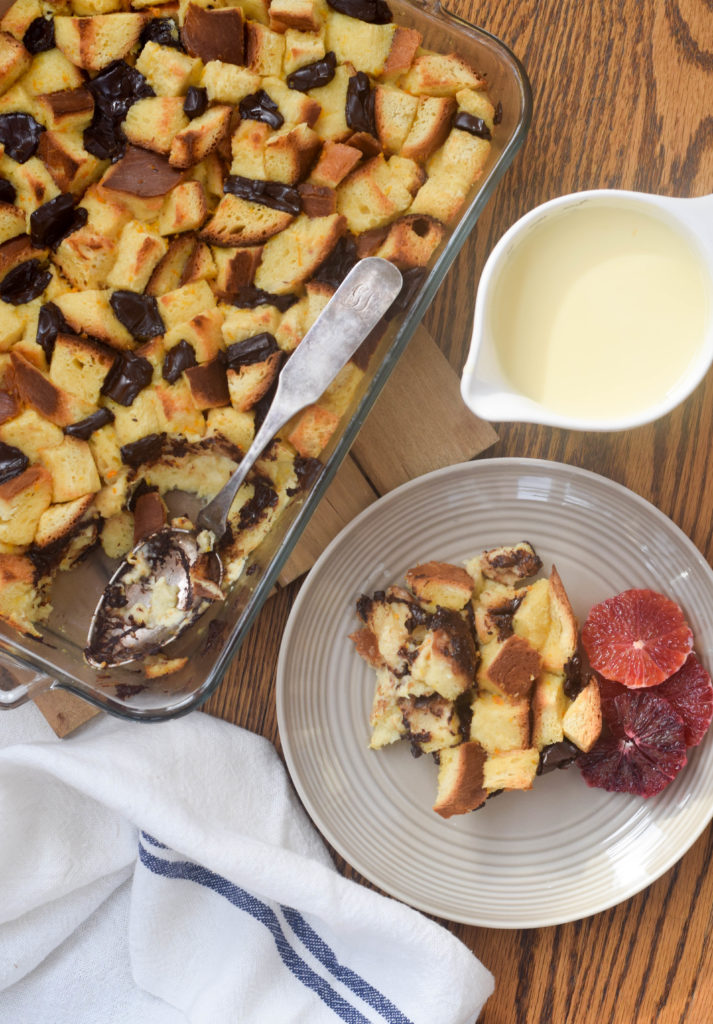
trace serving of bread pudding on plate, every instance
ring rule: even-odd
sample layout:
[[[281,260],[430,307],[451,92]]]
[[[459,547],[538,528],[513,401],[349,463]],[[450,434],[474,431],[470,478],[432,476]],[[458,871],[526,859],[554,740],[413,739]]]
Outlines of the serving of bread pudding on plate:
[[[548,577],[537,578],[543,563],[528,542],[486,550],[462,566],[434,561],[413,567],[405,573],[405,586],[394,585],[358,600],[357,611],[362,627],[350,635],[357,651],[376,672],[376,687],[370,718],[372,749],[379,749],[402,739],[409,742],[415,755],[430,753],[439,764],[435,811],[445,818],[477,809],[490,796],[505,790],[530,790],[537,773],[572,762],[579,751],[589,751],[602,730],[599,691],[596,679],[583,677],[578,651],[578,626],[565,590],[554,565]]]
[[[168,521],[163,495],[178,488],[208,500],[222,487],[249,446],[271,398],[280,369],[357,259],[374,254],[393,261],[404,273],[403,303],[418,289],[486,166],[499,113],[487,97],[485,78],[458,55],[428,51],[418,30],[396,24],[385,0],[245,0],[225,5],[193,0],[155,4],[142,0],[17,0],[0,21],[0,620],[34,636],[51,613],[51,581],[58,570],[71,568],[98,543],[111,558],[121,558],[139,538]],[[294,418],[267,449],[235,500],[220,554],[229,587],[294,494],[319,471],[317,461],[358,393],[369,353],[363,350],[344,368],[321,399]]]

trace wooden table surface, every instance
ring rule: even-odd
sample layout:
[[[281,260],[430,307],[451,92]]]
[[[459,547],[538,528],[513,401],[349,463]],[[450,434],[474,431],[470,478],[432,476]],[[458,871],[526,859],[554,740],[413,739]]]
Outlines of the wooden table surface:
[[[627,188],[678,196],[698,196],[713,189],[713,0],[618,0],[584,3],[580,0],[450,1],[452,9],[502,38],[524,63],[532,81],[535,113],[528,138],[445,281],[424,322],[458,372],[467,352],[475,288],[485,258],[505,229],[533,206],[565,192],[597,187]],[[713,831],[709,828],[680,862],[646,891],[608,912],[565,926],[521,931],[503,931],[444,923],[495,973],[497,986],[480,1019],[483,1024],[558,1024],[562,1022],[634,1024],[713,1022]],[[710,560],[713,555],[713,461],[709,458],[713,429],[713,374],[709,376],[686,403],[653,425],[619,434],[581,434],[528,425],[496,424],[500,442],[483,456],[530,456],[558,460],[595,471],[628,486],[670,516]],[[274,698],[274,677],[280,637],[299,583],[269,601],[224,681],[205,710],[270,737],[279,747]],[[358,877],[339,861],[345,873]]]

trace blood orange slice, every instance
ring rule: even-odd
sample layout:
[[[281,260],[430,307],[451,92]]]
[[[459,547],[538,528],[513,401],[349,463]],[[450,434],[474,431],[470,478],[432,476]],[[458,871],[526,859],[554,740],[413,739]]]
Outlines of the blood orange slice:
[[[666,699],[684,722],[686,745],[690,747],[700,743],[713,719],[713,686],[710,675],[692,653],[681,668],[669,679],[655,688],[655,693]]]
[[[609,701],[607,720],[610,731],[599,739],[592,750],[577,759],[587,785],[613,792],[625,792],[644,797],[652,796],[662,791],[686,764],[685,726],[682,720],[666,700],[651,693],[634,693],[627,691]]]
[[[678,605],[663,595],[647,589],[630,589],[592,607],[582,630],[582,641],[592,667],[607,679],[619,682],[630,688],[651,687],[663,682],[681,668],[692,649],[693,635]]]

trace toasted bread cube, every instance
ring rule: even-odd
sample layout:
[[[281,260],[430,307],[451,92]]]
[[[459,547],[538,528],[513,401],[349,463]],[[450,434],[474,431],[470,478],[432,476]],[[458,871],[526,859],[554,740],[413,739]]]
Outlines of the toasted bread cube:
[[[406,584],[421,601],[447,608],[458,610],[464,608],[471,598],[473,589],[471,578],[465,570],[457,566],[446,563],[431,561],[409,569],[406,574]]]
[[[426,165],[429,177],[441,179],[452,177],[462,191],[467,192],[481,177],[491,153],[491,142],[456,128],[451,130],[442,146],[431,157]]]
[[[253,284],[256,270],[262,254],[262,247],[258,246],[242,247],[214,248],[213,253],[216,269],[214,289],[220,297],[229,298],[236,295],[239,289]]]
[[[128,6],[124,0],[72,0],[72,7],[73,13],[79,16],[89,16],[112,13],[120,11]],[[132,6],[139,6],[133,3]]]
[[[490,693],[481,693],[473,701],[470,734],[470,739],[478,742],[490,753],[506,750],[529,748],[530,744],[530,705],[527,699],[510,699]]]
[[[8,8],[0,21],[0,26],[5,32],[9,33],[17,40],[21,41],[30,25],[37,17],[41,17],[44,12],[41,0],[16,0]]]
[[[24,87],[24,77],[6,92],[0,94],[0,115],[11,113],[30,113],[39,123],[43,124],[43,114],[36,97],[30,94]]]
[[[162,382],[155,385],[155,392],[162,408],[166,428],[170,433],[182,435],[191,441],[200,439],[205,433],[205,418],[202,412],[196,408],[189,385],[185,379],[180,379],[173,384]]]
[[[107,483],[95,494],[93,506],[97,513],[104,518],[108,518],[117,514],[126,506],[129,496],[128,478],[129,467],[122,465],[118,474],[114,479]]]
[[[51,612],[51,605],[45,602],[45,595],[42,581],[38,581],[36,570],[30,559],[17,554],[0,554],[0,618],[21,632],[39,637],[35,624],[45,620]]]
[[[403,268],[427,265],[433,254],[441,243],[445,234],[444,226],[438,221],[425,215],[407,215],[392,224],[384,241],[373,254],[388,260]]]
[[[61,444],[40,451],[41,462],[51,475],[52,481],[52,503],[65,502],[99,491],[101,487],[101,481],[88,443],[66,435]]]
[[[316,120],[312,125],[322,140],[343,141],[353,133],[346,120],[346,101],[350,77],[355,73],[352,65],[344,65],[338,64],[333,78],[327,85],[309,90],[308,96],[319,105],[320,111]]]
[[[198,85],[203,68],[203,62],[171,47],[160,45],[153,41],[148,41],[144,46],[135,66],[144,76],[152,87],[157,96],[174,97],[184,97],[189,87]]]
[[[51,49],[34,55],[30,70],[21,83],[32,97],[49,94],[63,90],[79,88],[84,85],[84,79],[78,67],[62,53],[60,48]],[[55,30],[57,21],[55,18]]]
[[[577,652],[578,636],[578,625],[565,590],[556,568],[553,565],[549,580],[550,615],[551,623],[547,638],[541,649],[544,667],[549,671],[562,672],[566,665]]]
[[[94,100],[90,91],[85,87],[63,89],[47,94],[37,96],[36,103],[47,129],[65,132],[83,132],[91,122],[94,110]]]
[[[371,729],[370,748],[376,750],[402,739],[406,730],[396,689],[396,680],[387,667],[377,666],[376,685],[369,720]],[[357,634],[351,634],[350,638],[354,641],[360,653],[364,653],[357,643]],[[362,629],[361,634],[371,632]]]
[[[92,290],[105,288],[109,280],[110,273],[116,259],[116,243],[112,238],[99,234],[87,224],[62,240],[55,252],[55,262],[72,285],[81,290]]]
[[[138,221],[132,220],[124,226],[116,251],[116,258],[112,269],[107,278],[107,284],[113,288],[123,288],[142,293],[147,285],[154,270],[167,251],[168,245],[161,236]]]
[[[302,67],[323,59],[326,53],[323,34],[313,31],[303,31],[289,27],[284,34],[283,70],[285,77]]]
[[[116,317],[109,301],[112,292],[97,289],[78,292],[70,292],[56,297],[55,301],[71,328],[77,332],[83,332],[106,342],[116,348],[125,349],[134,347],[134,341],[128,330]]]
[[[337,214],[319,218],[310,218],[302,213],[278,235],[266,241],[260,263],[255,274],[255,286],[274,294],[284,294],[292,292],[310,276],[328,256],[345,230],[346,224],[344,218]]]
[[[26,215],[20,208],[8,203],[0,203],[0,244],[25,233],[26,227]]]
[[[165,154],[170,152],[174,137],[188,126],[189,120],[183,109],[183,98],[179,96],[155,96],[141,99],[132,104],[122,125],[123,130],[129,142],[142,148]]]
[[[81,420],[95,410],[94,406],[54,385],[42,371],[25,357],[21,351],[21,343],[13,347],[11,354],[16,389],[24,403],[32,408],[41,416],[60,427],[64,427]]]
[[[214,152],[208,154],[204,159],[189,169],[186,177],[199,181],[202,185],[211,205],[222,197],[223,193],[224,170],[218,154]]]
[[[136,13],[114,13],[84,18],[58,16],[54,19],[56,45],[75,66],[98,72],[113,61],[124,58],[137,42],[144,23],[143,15]],[[42,92],[51,91],[43,88]]]
[[[397,26],[386,61],[381,73],[381,79],[386,82],[394,82],[410,69],[423,40],[421,33],[414,29],[403,26]]]
[[[305,296],[290,307],[283,316],[274,334],[276,340],[280,348],[287,353],[294,350],[305,335],[307,328],[308,298]]]
[[[262,76],[279,76],[282,70],[285,47],[285,40],[283,35],[255,22],[248,21],[246,26],[247,48],[247,64],[250,70]]]
[[[267,176],[265,170],[264,153],[265,145],[272,132],[270,126],[263,122],[245,118],[238,126],[232,136],[231,140],[232,162],[230,170],[230,174],[252,179],[265,180]]]
[[[169,194],[159,216],[159,232],[162,236],[196,230],[201,227],[208,214],[208,210],[205,196],[202,185],[197,181],[187,181],[176,186]]]
[[[563,730],[565,738],[587,753],[594,746],[601,732],[602,720],[600,701],[600,692],[596,677],[591,676],[587,685],[580,692],[568,708],[563,717]]]
[[[297,29],[307,32],[319,32],[324,25],[327,14],[327,8],[323,0],[272,0],[269,10],[271,28],[278,32],[284,32],[289,29]]]
[[[562,741],[564,737],[563,726],[563,719],[569,703],[564,691],[564,677],[560,674],[543,672],[536,682],[532,698],[532,745],[541,751],[544,747]]]
[[[176,134],[172,142],[169,159],[171,166],[179,168],[187,168],[203,160],[228,134],[232,110],[230,106],[218,105],[209,108],[203,115],[192,120],[186,128]]]
[[[471,89],[463,89],[456,93],[455,97],[460,110],[482,119],[491,133],[493,132],[495,127],[494,123],[495,109],[487,96],[484,92]]]
[[[285,229],[294,219],[292,214],[257,203],[251,202],[231,194],[226,194],[222,199],[212,217],[202,229],[200,236],[211,244],[227,246],[259,245]]]
[[[189,320],[177,324],[168,330],[164,336],[164,346],[167,351],[183,340],[187,341],[194,349],[196,360],[199,364],[213,359],[224,346],[222,337],[223,313],[219,308],[215,307],[197,314]]]
[[[252,70],[219,60],[211,60],[204,65],[199,84],[207,90],[209,100],[213,103],[236,105],[247,96],[259,90],[261,80],[259,74]]]
[[[64,435],[59,427],[39,414],[33,408],[27,408],[14,418],[0,425],[0,440],[6,444],[18,448],[27,455],[32,462],[38,461],[40,449],[53,446],[61,443]]]
[[[200,281],[214,281],[217,275],[217,267],[209,246],[202,242],[198,242],[187,262],[180,280],[180,286]]]
[[[351,17],[330,9],[327,19],[325,44],[327,50],[335,53],[339,64],[351,63],[357,71],[363,71],[375,77],[380,75],[387,61],[396,30],[395,23],[373,24]]]
[[[255,433],[255,420],[254,413],[250,411],[240,411],[232,407],[216,408],[209,410],[206,419],[206,431],[208,436],[221,436],[245,452],[250,447]]]
[[[512,635],[503,642],[496,640],[481,646],[481,662],[478,669],[477,680],[482,690],[511,698],[529,697],[542,667],[541,654],[519,636]]]
[[[294,184],[306,177],[317,157],[322,145],[319,136],[308,125],[301,124],[294,126],[286,126],[272,134],[267,140],[264,147],[264,163],[266,177],[271,180]]]
[[[262,80],[262,87],[277,105],[287,125],[294,125],[304,123],[312,128],[321,113],[321,105],[310,95],[305,94],[297,90],[291,90],[281,78],[274,76],[265,76]]]
[[[78,132],[45,131],[41,136],[37,152],[39,157],[48,169],[54,181],[62,192],[70,192],[81,195],[91,183],[99,178],[108,165],[108,161],[101,161],[84,148],[82,137]]]
[[[0,306],[0,352],[7,352],[11,346],[21,339],[24,333],[27,320],[27,312],[20,307],[16,307],[3,302]]]
[[[134,442],[149,435],[162,433],[165,429],[165,424],[162,407],[153,388],[147,387],[139,393],[130,406],[123,406],[110,400],[107,405],[113,413],[115,417],[113,425],[119,445],[123,446]]]
[[[89,215],[89,223],[94,232],[112,239],[117,239],[123,228],[131,218],[129,211],[119,202],[115,202],[108,198],[105,193],[94,184],[86,192],[79,205],[87,210]]]
[[[212,4],[194,3],[189,1],[185,8],[181,7],[183,18],[181,22],[181,41],[187,52],[207,63],[214,60],[218,60],[235,65],[245,65],[245,27],[243,11],[240,6],[227,6],[221,2],[215,10]]]
[[[375,638],[376,651],[381,662],[390,668],[393,672],[401,674],[407,665],[403,652],[409,638],[407,623],[412,615],[412,609],[406,600],[389,600],[385,598],[379,600],[375,598],[367,602],[363,607],[359,605],[359,613],[365,625]],[[388,597],[394,596],[390,593]]]
[[[187,285],[161,296],[157,299],[159,311],[167,332],[173,327],[211,309],[216,306],[215,298],[208,284],[204,280]]]
[[[535,747],[524,750],[515,750],[489,754],[483,767],[483,784],[485,789],[490,792],[501,790],[531,790],[539,763],[539,753]]]
[[[93,501],[92,495],[88,494],[71,501],[52,505],[43,513],[38,522],[34,542],[40,548],[67,541],[85,517]]]
[[[216,359],[184,370],[184,378],[188,385],[193,403],[196,409],[205,410],[228,405],[230,400],[225,368],[222,360]]]
[[[413,748],[425,753],[432,753],[459,745],[463,741],[460,729],[460,721],[455,704],[441,697],[434,696],[423,698],[399,698],[398,702],[400,707],[405,728],[404,738],[410,741]]]
[[[134,544],[133,538],[134,534],[134,516],[129,510],[120,512],[109,517],[103,524],[100,538],[102,547],[107,556],[114,559],[121,559],[133,548]]]
[[[265,360],[257,363],[240,366],[238,370],[231,369],[227,370],[227,379],[230,403],[234,409],[240,412],[244,412],[252,408],[269,389],[276,377],[279,369],[279,353],[274,353]]]
[[[384,151],[388,155],[399,153],[413,125],[419,106],[419,99],[394,86],[379,84],[374,88],[374,114],[377,133]]]
[[[409,70],[400,81],[400,87],[415,95],[454,96],[462,89],[483,89],[486,84],[484,79],[464,60],[456,54],[423,53],[415,57]]]
[[[33,541],[37,525],[42,514],[50,505],[52,498],[52,478],[45,468],[39,465],[31,465],[17,476],[0,484],[0,542],[20,546],[28,545]]]
[[[92,433],[88,442],[97,468],[103,482],[109,483],[118,479],[124,468],[121,457],[120,446],[113,423],[109,423]]]
[[[341,143],[328,140],[324,144],[318,160],[309,177],[310,182],[322,187],[336,188],[353,169],[362,157],[361,151],[351,146]]]
[[[288,434],[288,439],[297,450],[300,455],[306,458],[317,458],[324,449],[337,427],[340,417],[317,403],[306,407],[298,416],[296,422]]]
[[[59,387],[81,398],[91,404],[98,404],[102,385],[115,360],[113,353],[91,339],[59,334],[56,339],[49,372],[50,380]]]
[[[475,645],[463,622],[456,613],[452,613],[453,619],[435,629],[429,629],[418,648],[418,652],[411,666],[411,675],[414,682],[420,684],[421,692],[435,692],[448,699],[454,700],[462,693],[472,687],[474,681],[476,656]],[[463,624],[456,635],[454,632],[456,618]]]
[[[534,577],[542,568],[542,563],[530,544],[524,541],[513,545],[499,547],[483,552],[480,558],[481,568],[484,576],[505,584],[514,584],[521,580]]]
[[[532,585],[520,591],[521,602],[513,614],[512,625],[516,634],[524,638],[536,649],[541,650],[545,644],[551,628],[550,595],[550,585],[547,579],[536,580]]]
[[[42,205],[60,194],[60,190],[55,183],[44,163],[36,156],[31,157],[23,164],[17,163],[4,155],[0,161],[0,175],[9,179],[16,190],[15,205],[26,213],[28,228],[30,215]]]
[[[32,59],[30,54],[25,48],[21,41],[15,39],[9,32],[0,31],[0,93],[7,91],[14,82],[21,77],[30,66]]]
[[[441,97],[422,96],[419,101],[415,117],[400,151],[402,155],[423,163],[442,145],[450,131],[457,104],[454,98],[449,96]]]
[[[481,806],[485,801],[488,795],[484,777],[484,773],[488,758],[480,744],[471,741],[443,750],[439,757],[438,790],[433,810],[444,818],[459,814],[467,813]]]
[[[402,180],[401,165],[390,166],[390,162],[399,158],[394,157],[387,163],[382,154],[355,170],[337,189],[338,210],[346,218],[349,229],[357,234],[385,225],[403,213],[411,205],[412,195]]]
[[[466,201],[470,186],[452,178],[449,173],[444,172],[439,174],[431,173],[414,198],[409,211],[411,214],[428,215],[447,225],[453,223],[458,216]]]
[[[183,235],[175,238],[169,243],[167,252],[157,265],[145,289],[146,293],[155,296],[162,295],[181,287],[182,279],[190,259],[198,244],[194,237],[187,235]]]
[[[282,315],[276,307],[268,305],[261,305],[253,308],[232,308],[225,311],[225,318],[221,329],[224,342],[226,346],[246,339],[263,332],[275,334]]]

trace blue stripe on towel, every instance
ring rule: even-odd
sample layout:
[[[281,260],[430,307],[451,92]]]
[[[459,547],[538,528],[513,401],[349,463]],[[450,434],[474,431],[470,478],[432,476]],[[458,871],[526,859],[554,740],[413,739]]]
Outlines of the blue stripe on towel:
[[[284,964],[302,984],[314,991],[333,1012],[348,1024],[369,1024],[368,1019],[340,995],[305,962],[290,944],[274,911],[265,903],[223,877],[203,867],[188,861],[169,861],[158,857],[139,844],[139,855],[144,866],[159,876],[192,881],[212,890],[266,926],[274,940],[279,954]],[[309,934],[310,942],[301,939],[307,947],[348,988],[379,1012],[389,1024],[412,1024],[401,1012],[356,974],[340,966],[335,955],[304,921],[305,934]],[[156,846],[164,846],[143,832],[143,837]],[[290,925],[299,933],[291,920]],[[369,998],[365,997],[364,992],[369,992]]]

